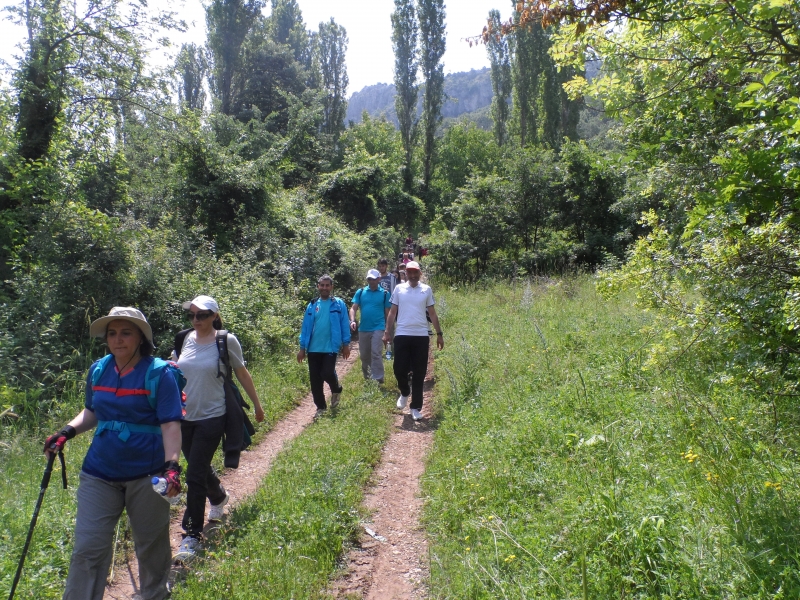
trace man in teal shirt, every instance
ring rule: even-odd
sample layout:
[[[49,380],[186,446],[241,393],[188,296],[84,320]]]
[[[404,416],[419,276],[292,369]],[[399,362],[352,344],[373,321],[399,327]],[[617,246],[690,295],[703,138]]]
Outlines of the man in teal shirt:
[[[384,368],[382,355],[383,343],[382,337],[385,326],[385,320],[390,308],[390,295],[380,284],[381,276],[380,272],[371,268],[366,275],[368,285],[355,293],[349,313],[351,330],[359,332],[359,348],[363,374],[365,379],[371,378],[383,384],[384,376]],[[358,325],[355,320],[355,313],[361,309],[361,321]]]
[[[317,411],[315,416],[319,416],[327,409],[323,384],[328,382],[331,392],[331,408],[337,407],[342,389],[335,368],[337,355],[340,349],[346,360],[350,356],[350,334],[345,303],[340,298],[332,296],[333,280],[329,275],[323,275],[318,281],[317,287],[319,294],[319,298],[311,302],[305,312],[300,337],[300,350],[297,355],[297,360],[301,363],[307,355],[312,395]]]

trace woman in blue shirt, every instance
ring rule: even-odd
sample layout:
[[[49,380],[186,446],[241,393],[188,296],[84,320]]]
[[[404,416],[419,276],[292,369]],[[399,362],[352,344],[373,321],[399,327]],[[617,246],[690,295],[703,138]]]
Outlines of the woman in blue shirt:
[[[102,600],[113,552],[113,531],[125,508],[131,524],[139,567],[141,596],[147,600],[162,600],[168,593],[167,582],[171,561],[169,534],[169,502],[152,489],[152,476],[163,476],[168,482],[167,496],[173,497],[180,492],[180,468],[178,463],[181,441],[182,404],[176,368],[152,357],[154,348],[151,327],[142,313],[132,307],[114,307],[108,315],[92,322],[89,335],[104,338],[111,354],[90,366],[87,379],[84,409],[63,428],[45,440],[45,452],[58,452],[76,435],[95,428],[95,434],[83,463],[77,495],[77,511],[74,546],[63,600]]]

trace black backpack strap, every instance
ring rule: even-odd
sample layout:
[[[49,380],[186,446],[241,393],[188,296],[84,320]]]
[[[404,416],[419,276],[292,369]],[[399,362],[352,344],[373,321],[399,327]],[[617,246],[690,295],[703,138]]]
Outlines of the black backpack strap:
[[[174,338],[174,344],[173,348],[177,358],[179,358],[184,344],[187,336],[190,332],[194,331],[194,328],[188,328],[177,333]]]
[[[217,377],[231,378],[232,372],[228,350],[227,340],[228,330],[217,330],[215,337],[215,341],[218,351],[219,357]],[[226,367],[227,373],[223,374],[219,365],[219,361]]]

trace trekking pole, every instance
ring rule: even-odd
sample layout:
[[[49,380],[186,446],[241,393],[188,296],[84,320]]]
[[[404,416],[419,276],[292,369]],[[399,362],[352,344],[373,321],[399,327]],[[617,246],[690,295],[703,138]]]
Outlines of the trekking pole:
[[[31,521],[16,573],[12,584],[8,600],[13,600],[16,588],[20,579],[25,559],[27,554],[43,500],[45,492],[49,484],[56,455],[56,453],[50,453],[41,483],[38,498],[36,503]],[[66,468],[63,453],[59,451],[58,455],[61,463],[63,487],[67,489]]]

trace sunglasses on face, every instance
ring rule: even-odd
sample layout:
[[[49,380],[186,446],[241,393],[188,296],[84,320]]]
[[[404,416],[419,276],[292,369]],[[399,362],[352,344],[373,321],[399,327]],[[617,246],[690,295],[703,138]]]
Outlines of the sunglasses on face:
[[[189,321],[197,320],[202,322],[214,314],[213,312],[202,312],[204,313],[199,312],[195,313],[196,312],[186,312],[186,316]]]

